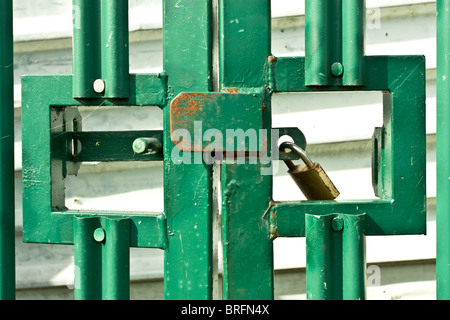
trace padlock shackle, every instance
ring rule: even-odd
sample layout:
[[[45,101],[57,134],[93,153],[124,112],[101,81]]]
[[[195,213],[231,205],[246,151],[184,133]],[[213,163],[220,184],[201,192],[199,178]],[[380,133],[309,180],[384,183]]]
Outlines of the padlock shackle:
[[[298,154],[303,161],[307,166],[309,168],[315,167],[313,162],[308,156],[304,150],[294,143],[292,142],[287,141],[282,143],[279,145],[280,152],[284,153],[283,150],[285,149],[289,149],[293,151]]]

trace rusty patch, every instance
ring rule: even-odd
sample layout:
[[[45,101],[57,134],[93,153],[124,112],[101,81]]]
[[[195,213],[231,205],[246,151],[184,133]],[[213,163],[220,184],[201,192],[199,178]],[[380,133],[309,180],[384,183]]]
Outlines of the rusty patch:
[[[238,88],[226,88],[222,89],[223,92],[234,93],[238,93]]]
[[[188,152],[193,150],[191,142],[186,142],[179,140],[173,140],[172,138],[174,130],[182,128],[191,132],[194,130],[193,125],[195,120],[200,113],[203,117],[206,115],[203,111],[204,105],[205,100],[215,101],[215,95],[208,93],[181,93],[176,97],[174,98],[170,104],[170,129],[172,142],[176,145],[179,150]],[[201,150],[194,149],[193,151],[202,151],[200,146]],[[199,121],[204,120],[201,117]]]
[[[254,104],[259,103],[254,100],[257,96],[254,94],[239,93],[237,88],[228,88],[216,93],[181,93],[172,100],[170,104],[170,130],[171,140],[180,151],[187,152],[202,152],[208,141],[204,141],[199,145],[195,140],[198,133],[203,137],[203,132],[196,132],[197,131],[214,127],[224,132],[228,127],[232,129],[241,128],[245,131],[251,128],[257,130],[263,128],[263,109],[265,108],[264,101],[260,102],[259,108]],[[225,106],[235,106],[236,104],[241,105],[242,110],[238,118],[234,109],[227,112]],[[237,146],[236,151],[250,152],[245,147]],[[267,152],[267,147],[263,146],[263,152]],[[196,125],[197,120],[203,123],[201,125]],[[184,131],[176,131],[179,129],[186,130],[189,135]],[[183,141],[188,139],[189,136],[191,141]],[[229,141],[223,139],[225,143]]]

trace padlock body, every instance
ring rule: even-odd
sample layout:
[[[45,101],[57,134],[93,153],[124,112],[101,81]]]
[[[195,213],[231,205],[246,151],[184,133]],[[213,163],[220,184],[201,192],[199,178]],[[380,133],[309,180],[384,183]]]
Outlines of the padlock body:
[[[314,162],[314,166],[310,168],[303,164],[298,165],[293,169],[289,170],[288,172],[297,185],[308,200],[334,200],[339,194],[339,192],[323,169],[320,164]]]

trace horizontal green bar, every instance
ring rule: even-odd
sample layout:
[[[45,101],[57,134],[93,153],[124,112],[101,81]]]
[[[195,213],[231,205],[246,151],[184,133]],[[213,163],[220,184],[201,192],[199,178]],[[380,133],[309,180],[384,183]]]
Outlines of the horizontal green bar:
[[[409,56],[365,56],[366,70],[366,81],[364,88],[358,87],[335,85],[337,86],[313,87],[309,87],[305,86],[305,57],[277,57],[275,63],[271,65],[273,78],[272,80],[276,85],[274,92],[306,92],[339,91],[395,91],[396,88],[400,88],[403,83],[402,79],[406,80],[408,75],[412,75],[421,68],[420,64],[426,59],[422,56],[418,55],[413,55]]]
[[[360,200],[356,201],[343,202],[333,201],[309,201],[287,202],[274,202],[271,207],[270,211],[271,225],[271,233],[273,237],[301,237],[305,236],[305,214],[324,215],[333,213],[354,214],[366,214],[366,235],[391,235],[414,234],[423,233],[424,231],[421,224],[409,224],[405,223],[405,217],[407,217],[407,213],[401,211],[402,208],[396,207],[394,201],[384,200]]]
[[[135,247],[156,248],[165,249],[167,245],[166,218],[164,213],[140,212],[124,212],[102,211],[83,211],[70,210],[66,211],[53,211],[51,215],[60,219],[60,223],[67,223],[75,218],[87,218],[102,217],[112,219],[124,218],[129,218],[131,221],[130,246]],[[73,231],[66,234],[61,234],[60,240],[53,238],[51,243],[73,244]]]
[[[28,75],[22,76],[22,92],[26,101],[30,101],[31,97],[39,96],[41,101],[50,106],[90,106],[94,107],[105,106],[164,106],[166,102],[167,94],[167,73],[161,73],[159,74],[130,74],[130,97],[127,99],[113,99],[113,100],[93,98],[94,99],[74,99],[72,96],[73,75]]]
[[[111,161],[163,161],[163,152],[161,149],[158,153],[150,154],[136,154],[131,147],[135,139],[140,138],[157,138],[162,144],[163,134],[162,130],[152,130],[150,131],[130,131],[98,132],[69,132],[65,133],[67,140],[75,139],[81,143],[81,151],[76,155],[69,155],[68,160],[73,162],[102,161],[106,162]]]
[[[67,157],[65,160],[73,162],[98,162],[131,161],[164,161],[163,150],[153,154],[137,154],[130,147],[137,138],[157,138],[162,144],[163,134],[163,130],[144,130],[142,131],[95,131],[58,133],[54,134],[55,138],[52,139],[52,149],[55,155],[57,150],[61,150],[71,144],[71,140],[76,140],[80,142],[81,146],[81,151],[76,155],[72,155],[68,149],[66,153]],[[303,149],[306,149],[306,140],[303,134],[298,128],[292,127],[284,128],[273,128],[278,131],[279,138],[284,135],[288,135],[293,138],[295,143]],[[279,153],[279,160],[297,160],[301,158],[295,153]]]

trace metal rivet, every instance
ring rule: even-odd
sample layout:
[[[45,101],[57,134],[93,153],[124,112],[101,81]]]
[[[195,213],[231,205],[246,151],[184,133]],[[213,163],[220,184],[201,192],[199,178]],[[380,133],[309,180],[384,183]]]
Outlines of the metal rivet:
[[[333,76],[337,77],[341,77],[343,75],[344,69],[343,65],[339,62],[336,62],[332,64],[331,68],[331,72]]]
[[[344,227],[344,223],[343,219],[339,217],[335,217],[335,219],[334,217],[331,223],[333,231],[341,231],[343,228]]]
[[[100,242],[104,241],[105,239],[105,230],[101,228],[98,228],[94,230],[94,234],[93,234],[95,241]]]
[[[97,93],[103,93],[105,90],[105,84],[103,80],[101,79],[96,79],[93,84],[94,91]]]

